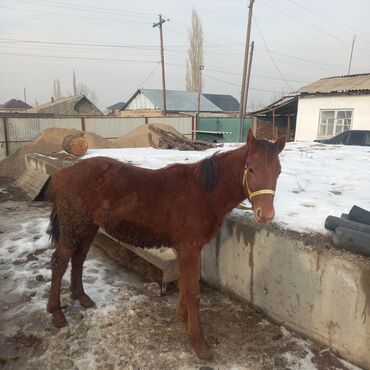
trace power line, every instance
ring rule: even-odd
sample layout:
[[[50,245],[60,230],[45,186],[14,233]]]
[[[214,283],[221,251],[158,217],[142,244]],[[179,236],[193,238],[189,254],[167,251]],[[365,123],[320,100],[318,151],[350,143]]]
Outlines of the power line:
[[[300,4],[292,0],[286,0],[288,1],[297,7],[301,8],[302,9],[306,12],[310,13],[321,19],[325,22],[336,28],[341,29],[346,31],[343,32],[348,32],[348,30],[357,34],[359,33],[361,34],[362,33],[370,36],[370,34],[362,32],[363,31],[360,32],[352,27],[351,27],[346,24],[342,23],[337,19],[327,17],[320,13],[307,8]],[[364,41],[369,42],[370,42],[370,41],[362,38],[359,38]]]
[[[264,37],[260,29],[256,20],[255,16],[253,16],[253,19],[259,33],[262,39],[266,49],[274,66],[280,75],[283,80],[291,90],[293,90],[292,86],[289,83],[285,78],[283,74],[275,62],[274,59],[271,54]]]
[[[229,81],[223,80],[207,74],[203,73],[203,77],[204,76],[210,79],[227,84],[241,88],[241,85]],[[281,93],[281,91],[272,90],[268,90],[256,88],[250,88],[248,89],[261,92],[274,93]]]
[[[155,13],[147,13],[131,11],[123,11],[119,9],[106,8],[91,6],[81,5],[77,4],[69,5],[63,2],[42,0],[12,0],[19,2],[27,4],[32,3],[36,5],[41,5],[56,8],[70,9],[75,10],[92,12],[101,14],[101,13],[117,15],[126,16],[137,18],[151,18]]]
[[[122,23],[122,19],[105,18],[99,17],[94,17],[83,15],[70,14],[60,13],[45,11],[29,9],[23,9],[15,8],[4,6],[0,6],[0,8],[7,9],[9,9],[24,12],[29,12],[39,14],[53,15],[70,17],[82,19],[90,19],[102,21],[117,22],[118,22]],[[151,24],[150,22],[125,20],[126,23],[135,24]]]
[[[289,9],[292,14],[288,14],[280,9],[275,7],[271,6],[271,4],[264,1],[265,0],[260,0],[261,4],[263,4],[268,7],[290,18],[290,19],[293,18],[299,22],[299,23],[308,25],[309,27],[313,28],[326,35],[348,46],[348,42],[341,39],[330,33],[313,23],[309,21],[301,16],[298,16],[293,12]]]
[[[136,63],[158,63],[157,61],[149,60],[140,60],[124,59],[120,59],[98,58],[85,57],[73,56],[65,56],[49,55],[45,54],[43,55],[39,54],[13,53],[5,53],[1,52],[0,55],[13,56],[26,57],[49,58],[55,59],[70,60],[94,61],[109,62],[113,62]]]

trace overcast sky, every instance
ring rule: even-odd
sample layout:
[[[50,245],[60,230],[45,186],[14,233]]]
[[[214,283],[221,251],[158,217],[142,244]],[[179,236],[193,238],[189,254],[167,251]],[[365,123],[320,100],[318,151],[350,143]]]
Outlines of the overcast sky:
[[[153,28],[152,23],[158,20],[158,14],[162,13],[169,21],[164,24],[164,34],[167,89],[185,90],[186,53],[192,6],[196,8],[202,20],[204,36],[204,92],[231,94],[239,100],[247,16],[247,0],[139,0],[135,1],[113,0],[0,0],[0,104],[12,98],[23,99],[23,87],[27,92],[27,102],[33,106],[36,99],[40,104],[49,100],[52,95],[54,78],[60,79],[63,95],[72,91],[72,74],[74,68],[78,82],[83,82],[95,90],[98,98],[98,106],[102,109],[119,101],[125,101],[139,88],[161,88],[161,78],[158,28]],[[269,103],[281,95],[323,77],[347,74],[352,38],[356,36],[351,73],[370,72],[370,0],[256,0],[254,6],[254,17],[251,40],[255,40],[255,51],[252,68],[249,104],[254,107]]]

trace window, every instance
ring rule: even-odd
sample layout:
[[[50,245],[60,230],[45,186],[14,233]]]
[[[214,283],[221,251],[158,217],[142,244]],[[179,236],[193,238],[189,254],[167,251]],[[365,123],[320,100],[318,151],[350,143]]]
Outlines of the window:
[[[348,142],[348,144],[353,145],[361,145],[364,140],[365,133],[362,132],[358,132],[354,131],[356,132],[351,132],[350,135]]]
[[[320,120],[319,124],[318,137],[331,137],[339,134],[350,129],[352,121],[353,110],[320,110]]]

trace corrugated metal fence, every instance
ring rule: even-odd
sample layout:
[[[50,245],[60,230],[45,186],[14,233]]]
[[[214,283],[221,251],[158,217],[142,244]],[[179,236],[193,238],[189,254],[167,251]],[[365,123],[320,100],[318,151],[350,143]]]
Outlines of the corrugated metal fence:
[[[13,153],[25,143],[33,141],[40,135],[42,131],[48,128],[65,128],[82,130],[94,133],[108,139],[113,139],[130,132],[139,126],[148,123],[154,123],[167,124],[174,127],[176,130],[185,135],[192,135],[194,130],[194,121],[193,117],[152,117],[148,118],[114,117],[61,117],[57,118],[33,117],[0,117],[0,160]]]

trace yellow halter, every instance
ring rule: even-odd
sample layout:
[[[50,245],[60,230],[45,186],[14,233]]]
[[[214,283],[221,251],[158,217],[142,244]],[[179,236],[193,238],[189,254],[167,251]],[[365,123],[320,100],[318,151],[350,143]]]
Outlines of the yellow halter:
[[[258,191],[251,192],[248,185],[247,175],[248,173],[248,167],[246,167],[244,168],[243,181],[243,185],[246,190],[247,190],[247,194],[250,200],[255,197],[261,195],[266,195],[264,194],[272,195],[274,198],[275,192],[275,191],[268,189],[256,190]]]

